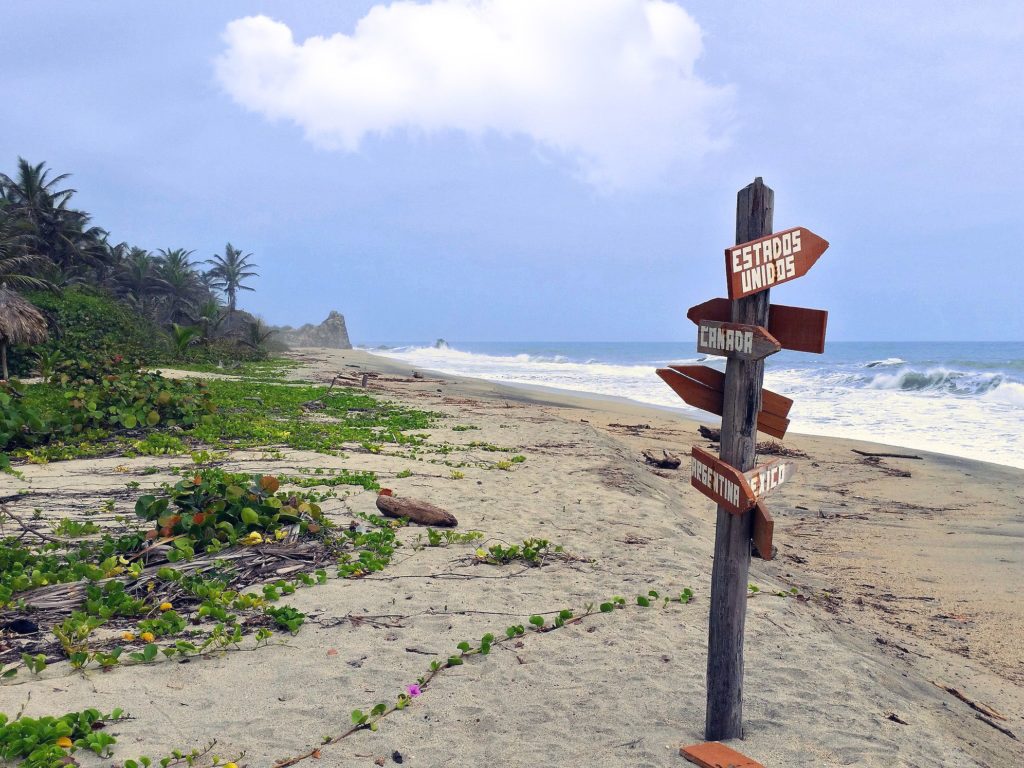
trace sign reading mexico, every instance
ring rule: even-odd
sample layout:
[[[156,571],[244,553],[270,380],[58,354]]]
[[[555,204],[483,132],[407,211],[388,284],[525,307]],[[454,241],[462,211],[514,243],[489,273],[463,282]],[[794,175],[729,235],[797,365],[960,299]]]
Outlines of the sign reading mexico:
[[[828,247],[829,243],[806,228],[797,227],[725,249],[728,290],[730,300],[739,299],[805,275]]]

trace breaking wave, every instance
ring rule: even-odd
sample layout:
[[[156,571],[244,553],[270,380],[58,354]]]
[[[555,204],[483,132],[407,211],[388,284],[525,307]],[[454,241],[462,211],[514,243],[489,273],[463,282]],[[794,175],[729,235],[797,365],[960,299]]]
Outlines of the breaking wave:
[[[969,372],[938,367],[925,370],[909,368],[890,373],[878,373],[865,384],[871,389],[897,389],[905,391],[936,392],[964,396],[984,395],[1012,382],[1006,382],[1004,374],[985,372]]]

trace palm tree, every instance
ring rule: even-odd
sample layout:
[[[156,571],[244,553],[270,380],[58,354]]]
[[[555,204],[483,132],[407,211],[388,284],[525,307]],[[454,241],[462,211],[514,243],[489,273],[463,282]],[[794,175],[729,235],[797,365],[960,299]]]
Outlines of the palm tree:
[[[243,254],[241,250],[235,248],[227,242],[224,255],[216,255],[205,262],[214,266],[208,272],[213,278],[213,286],[224,291],[228,297],[228,306],[229,312],[234,312],[236,308],[236,295],[239,290],[255,290],[243,284],[243,281],[259,274],[254,269],[257,265],[250,262],[252,254]]]
[[[22,222],[27,235],[32,241],[32,249],[52,261],[61,273],[74,274],[82,266],[94,266],[102,261],[107,233],[101,228],[89,225],[91,217],[86,213],[69,207],[69,202],[75,193],[74,189],[57,187],[69,178],[69,174],[61,174],[51,178],[44,162],[34,165],[19,157],[16,179],[0,173],[0,197],[9,213]]]
[[[196,300],[201,293],[201,285],[190,258],[193,252],[182,249],[160,249],[156,262],[158,276],[161,282],[161,291],[166,305],[167,321],[173,323],[178,321],[192,312]]]
[[[124,301],[152,319],[152,311],[155,298],[167,292],[167,285],[158,274],[156,258],[142,248],[133,247],[124,259],[115,278],[115,291]]]
[[[53,284],[36,276],[39,270],[50,264],[46,258],[31,251],[28,238],[23,232],[19,231],[18,222],[6,214],[4,210],[0,208],[0,283],[19,290],[29,290],[54,289]]]

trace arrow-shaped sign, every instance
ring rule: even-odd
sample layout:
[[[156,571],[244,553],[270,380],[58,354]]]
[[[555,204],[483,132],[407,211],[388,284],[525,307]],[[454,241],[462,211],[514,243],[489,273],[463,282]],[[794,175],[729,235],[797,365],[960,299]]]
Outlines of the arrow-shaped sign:
[[[691,484],[711,500],[735,514],[743,514],[751,509],[755,503],[755,499],[748,485],[743,473],[718,459],[702,448],[694,446],[691,452]]]
[[[828,247],[829,243],[806,228],[797,227],[724,249],[729,299],[736,300],[803,276],[808,272]]]
[[[754,509],[752,538],[759,558],[770,561],[773,557],[773,537],[774,521],[764,501],[758,501]]]
[[[796,466],[794,462],[783,459],[777,459],[755,467],[744,474],[755,498],[759,501],[766,497],[771,492],[790,479],[796,473]]]
[[[824,352],[828,311],[771,304],[767,331],[786,349],[797,351],[816,353]],[[704,321],[731,322],[731,302],[726,298],[716,298],[690,308],[686,316],[697,325]]]
[[[689,405],[721,416],[723,412],[725,374],[705,366],[683,365],[673,365],[668,368],[657,370],[658,375]],[[762,408],[757,417],[757,429],[782,440],[789,425],[788,413],[794,401],[763,388],[762,393]]]
[[[758,326],[708,320],[703,320],[699,323],[697,350],[702,353],[746,360],[760,360],[781,350],[781,344],[765,329]]]

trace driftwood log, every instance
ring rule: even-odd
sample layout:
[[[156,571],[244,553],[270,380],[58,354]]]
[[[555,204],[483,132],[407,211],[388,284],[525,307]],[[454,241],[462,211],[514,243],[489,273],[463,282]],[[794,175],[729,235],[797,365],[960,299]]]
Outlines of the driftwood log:
[[[376,506],[386,517],[395,518],[405,518],[414,523],[422,525],[442,527],[454,527],[458,525],[458,521],[451,513],[425,501],[393,497],[391,489],[382,489],[376,499]]]
[[[709,428],[701,424],[698,428],[699,435],[712,442],[719,442],[721,433],[720,429],[715,429]]]
[[[681,463],[680,458],[662,449],[662,456],[657,456],[651,449],[645,449],[642,453],[647,463],[662,469],[678,469]]]
[[[923,460],[921,456],[909,454],[891,453],[884,453],[868,452],[855,449],[850,449],[855,453],[865,457],[882,458],[897,458],[904,459]]]

